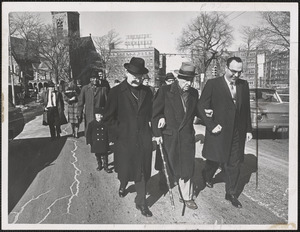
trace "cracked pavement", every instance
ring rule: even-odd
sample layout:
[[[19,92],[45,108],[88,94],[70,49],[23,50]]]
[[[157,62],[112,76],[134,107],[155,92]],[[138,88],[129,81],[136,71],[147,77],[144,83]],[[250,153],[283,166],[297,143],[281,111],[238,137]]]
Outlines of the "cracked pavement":
[[[96,171],[96,159],[86,144],[83,134],[83,125],[80,126],[80,138],[76,139],[70,136],[72,127],[68,124],[62,126],[62,137],[58,140],[51,142],[49,136],[49,128],[41,125],[43,116],[39,116],[26,124],[23,132],[9,143],[9,180],[8,193],[9,197],[8,208],[8,224],[80,224],[97,225],[97,228],[106,228],[110,225],[125,229],[124,224],[131,226],[140,225],[144,228],[151,224],[153,229],[173,228],[175,224],[178,229],[190,228],[194,229],[217,228],[223,228],[227,225],[263,225],[288,224],[288,139],[278,140],[260,140],[259,163],[259,188],[255,189],[256,173],[255,139],[246,145],[246,154],[243,170],[241,192],[239,199],[243,205],[243,209],[237,209],[224,199],[225,191],[222,173],[216,174],[214,188],[210,189],[204,187],[204,183],[200,174],[204,164],[201,154],[204,129],[201,125],[195,125],[196,133],[196,154],[194,184],[195,182],[195,201],[199,207],[196,211],[186,208],[184,217],[181,213],[183,204],[179,202],[179,193],[176,185],[172,190],[174,196],[175,210],[172,209],[168,191],[159,189],[158,182],[159,178],[157,171],[153,168],[152,176],[147,186],[147,202],[154,216],[149,218],[143,217],[135,207],[134,202],[135,192],[134,185],[131,181],[127,187],[128,193],[125,198],[119,198],[118,193],[119,183],[116,173],[109,174],[103,171]],[[109,154],[110,169],[113,167],[113,154]],[[152,157],[155,161],[155,150]]]

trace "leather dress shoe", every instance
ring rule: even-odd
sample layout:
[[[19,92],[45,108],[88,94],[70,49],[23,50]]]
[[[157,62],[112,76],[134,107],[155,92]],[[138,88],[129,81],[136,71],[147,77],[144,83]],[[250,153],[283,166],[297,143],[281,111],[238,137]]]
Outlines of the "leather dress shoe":
[[[125,188],[120,187],[119,192],[119,196],[122,198],[126,196],[126,192]]]
[[[207,180],[205,173],[205,171],[202,171],[202,176],[204,180],[205,184],[208,188],[213,188],[213,184],[212,180]]]
[[[185,203],[187,207],[194,210],[198,208],[197,204],[193,201],[195,200],[185,200]],[[180,197],[179,200],[182,204],[183,202],[183,201]]]
[[[242,208],[242,205],[239,201],[234,195],[230,194],[225,193],[227,194],[225,194],[225,199],[231,202],[234,207],[238,208]]]
[[[136,208],[141,211],[141,214],[146,217],[152,217],[153,215],[151,211],[149,210],[148,206],[142,205],[136,205]]]

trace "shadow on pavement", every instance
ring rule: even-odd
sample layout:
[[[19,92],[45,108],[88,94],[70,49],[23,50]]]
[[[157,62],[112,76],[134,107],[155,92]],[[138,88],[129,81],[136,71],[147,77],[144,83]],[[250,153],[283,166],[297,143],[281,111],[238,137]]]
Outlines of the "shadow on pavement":
[[[156,175],[152,176],[151,177],[147,184],[147,192],[150,196],[147,199],[147,205],[150,207],[156,203],[163,195],[169,194],[167,184],[163,185],[165,186],[160,186],[159,182],[160,178],[160,176],[158,172]],[[171,183],[171,188],[173,192],[174,190],[174,184]],[[174,200],[175,202],[175,199]]]
[[[10,212],[20,200],[39,172],[48,166],[52,165],[52,162],[57,159],[66,141],[67,136],[63,136],[58,140],[51,141],[50,138],[40,138],[20,139],[14,140],[9,143],[8,154],[8,210],[10,214]]]
[[[166,181],[165,177],[163,181],[163,186],[159,183],[160,181],[160,173],[155,174],[157,175],[151,176],[151,177],[147,184],[147,191],[150,196],[147,199],[147,205],[151,207],[156,202],[164,195],[169,194],[168,191],[168,187],[166,183]],[[162,166],[162,162],[161,153],[158,145],[157,147],[155,142],[153,142],[153,151],[156,150],[155,165],[155,169],[157,170],[161,170]],[[196,163],[197,168],[195,168],[195,173],[198,173],[197,170],[201,170],[204,166],[204,161],[201,159],[196,159],[195,163]],[[195,135],[195,143],[200,141],[201,145],[204,141],[204,135],[202,134],[199,134]],[[200,181],[201,176],[195,175],[196,181],[194,178],[193,182],[198,184]],[[174,191],[174,180],[170,180],[170,183],[172,191]],[[202,188],[200,185],[196,186],[197,188],[204,189],[204,183]],[[167,164],[168,173],[171,173],[170,172]],[[198,190],[198,195],[200,191],[201,190]]]
[[[240,175],[237,187],[237,196],[239,196],[242,192],[246,184],[249,183],[252,173],[255,173],[257,169],[257,158],[255,155],[251,154],[245,154],[244,161],[241,165],[240,171]],[[194,195],[197,197],[202,190],[206,187],[203,179],[201,174],[202,170],[204,170],[205,161],[201,158],[197,158],[195,162],[195,174],[193,178],[194,188]],[[214,176],[213,180],[212,180],[214,184],[225,182],[225,175],[224,171],[221,171]],[[225,190],[224,188],[224,192],[225,194]]]

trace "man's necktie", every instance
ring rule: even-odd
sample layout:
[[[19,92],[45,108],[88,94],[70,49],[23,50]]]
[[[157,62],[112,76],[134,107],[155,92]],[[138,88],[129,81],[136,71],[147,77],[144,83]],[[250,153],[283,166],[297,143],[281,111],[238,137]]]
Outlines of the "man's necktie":
[[[231,91],[232,98],[234,102],[235,104],[236,102],[236,92],[235,83],[234,82],[230,82],[230,93]]]
[[[51,93],[51,103],[52,107],[54,107],[54,103],[53,101],[54,95],[53,97],[54,93],[52,91]]]

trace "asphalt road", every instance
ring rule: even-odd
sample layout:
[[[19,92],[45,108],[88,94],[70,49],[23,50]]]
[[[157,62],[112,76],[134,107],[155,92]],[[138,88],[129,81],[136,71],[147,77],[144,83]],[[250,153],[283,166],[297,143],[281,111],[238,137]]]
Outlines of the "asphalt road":
[[[286,224],[288,220],[288,139],[265,139],[253,140],[246,144],[245,161],[242,167],[241,180],[239,185],[240,193],[239,199],[243,205],[243,209],[237,209],[224,199],[225,189],[222,171],[215,176],[215,186],[211,189],[205,188],[201,175],[204,163],[201,153],[204,136],[204,127],[200,125],[195,125],[196,133],[196,156],[194,181],[195,185],[195,201],[199,207],[196,211],[186,208],[185,215],[181,216],[183,204],[178,201],[179,197],[177,186],[172,188],[175,204],[175,211],[171,207],[169,193],[165,190],[160,190],[158,186],[158,172],[153,168],[152,176],[147,186],[148,192],[147,201],[154,217],[144,218],[135,207],[134,202],[135,193],[134,184],[130,182],[127,187],[128,193],[125,198],[119,198],[117,193],[119,185],[116,173],[108,174],[103,171],[96,171],[96,159],[86,144],[81,125],[81,136],[78,140],[70,137],[71,129],[70,125],[62,125],[62,137],[58,140],[51,142],[49,136],[49,128],[41,125],[42,117],[41,115],[26,124],[22,133],[9,143],[8,166],[8,224],[58,224],[121,225],[125,224],[134,225],[152,225],[156,228],[174,228],[171,226],[189,226],[200,229],[208,225],[249,225]],[[256,163],[257,159],[256,144],[258,140],[258,188],[256,188]],[[113,153],[109,157],[110,168],[113,168]],[[156,155],[153,151],[153,161]]]

